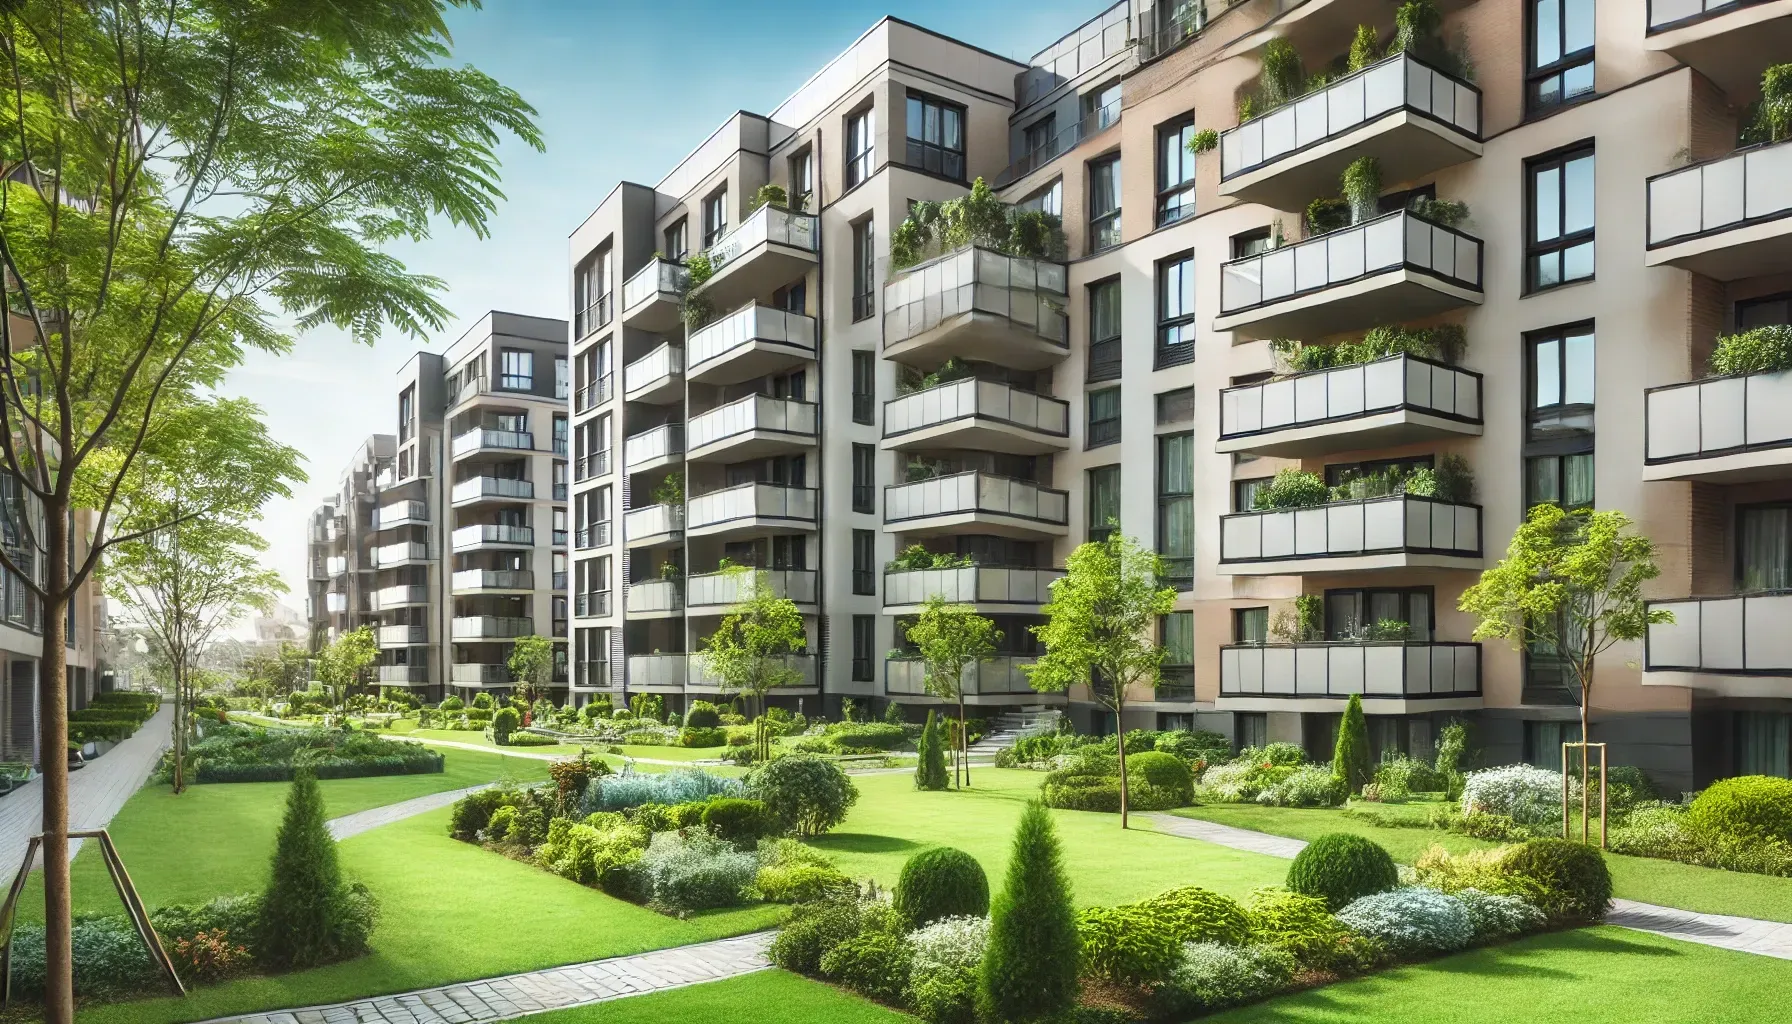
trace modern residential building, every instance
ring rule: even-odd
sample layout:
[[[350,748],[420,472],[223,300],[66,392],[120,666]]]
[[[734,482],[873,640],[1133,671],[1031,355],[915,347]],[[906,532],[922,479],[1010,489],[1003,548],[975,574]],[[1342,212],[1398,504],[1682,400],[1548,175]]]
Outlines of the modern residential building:
[[[532,635],[566,638],[568,364],[565,322],[492,310],[443,353],[419,352],[399,371],[395,396],[396,434],[374,437],[345,480],[345,491],[314,515],[314,538],[318,519],[327,524],[351,507],[365,530],[349,546],[364,557],[365,577],[346,604],[359,617],[334,624],[342,629],[372,623],[380,649],[377,669],[379,685],[410,688],[426,699],[512,687],[508,658],[516,638]],[[566,674],[563,644],[551,681],[564,687]],[[346,490],[350,477],[359,482],[368,468],[366,494]]]
[[[1700,3],[1570,0],[1442,0],[1440,31],[1393,51],[1395,6],[1358,0],[1244,0],[1230,5],[1122,0],[1021,65],[895,19],[882,20],[767,116],[737,113],[654,186],[621,183],[573,234],[575,691],[715,692],[690,657],[729,598],[712,574],[722,559],[760,565],[810,616],[802,698],[831,711],[842,698],[926,702],[895,625],[931,592],[997,616],[1005,650],[972,681],[976,705],[1063,703],[1085,728],[1194,725],[1225,730],[1242,746],[1285,739],[1325,753],[1348,694],[1362,693],[1377,750],[1428,754],[1445,719],[1468,718],[1489,761],[1554,764],[1577,729],[1576,697],[1554,652],[1476,643],[1458,601],[1537,501],[1625,510],[1659,544],[1663,573],[1649,588],[1676,620],[1602,656],[1590,704],[1595,739],[1673,788],[1741,771],[1792,774],[1792,425],[1785,374],[1706,379],[1703,366],[1718,336],[1792,317],[1792,142],[1739,144],[1764,69],[1792,53],[1789,1]],[[1034,695],[1019,677],[1046,585],[1074,546],[1110,524],[1157,547],[1180,600],[1161,624],[1167,682],[1114,724],[1079,686],[1066,695]],[[981,176],[1012,203],[1061,217],[1069,253],[1061,264],[972,249],[896,269],[887,242],[913,200],[954,198]],[[1463,351],[1396,355],[1296,374],[1283,345],[1356,342],[1372,331],[1464,339]],[[1299,509],[1255,509],[1255,494],[1285,466],[1317,473],[1337,500]],[[912,543],[972,558],[963,569],[884,571]],[[1344,169],[1373,156],[1379,179],[1341,203]],[[1346,65],[1359,24],[1375,30],[1378,52]],[[1449,481],[1407,492],[1395,480],[1423,468]],[[685,262],[701,251],[715,270],[692,287]],[[754,203],[767,182],[791,197],[785,207]],[[1213,152],[1192,152],[1202,129],[1219,133]]]
[[[306,613],[310,649],[314,652],[344,634],[366,625],[377,624],[372,601],[376,577],[374,558],[378,478],[392,469],[395,446],[393,434],[375,434],[365,440],[339,477],[337,491],[313,510],[308,524]]]

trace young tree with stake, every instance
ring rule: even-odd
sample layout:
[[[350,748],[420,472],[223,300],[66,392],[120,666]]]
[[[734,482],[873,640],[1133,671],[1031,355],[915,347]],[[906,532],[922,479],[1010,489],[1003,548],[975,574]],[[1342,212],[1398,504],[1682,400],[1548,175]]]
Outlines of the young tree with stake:
[[[770,758],[770,737],[764,716],[766,695],[774,688],[801,685],[804,673],[792,658],[806,649],[807,641],[801,614],[792,600],[777,595],[766,572],[734,564],[721,571],[735,583],[738,599],[712,635],[705,639],[697,656],[706,671],[719,680],[724,690],[746,695],[755,709],[755,759],[762,761]]]
[[[516,695],[532,708],[536,700],[546,694],[556,646],[552,639],[536,635],[516,638],[506,663],[515,683]]]
[[[956,704],[958,719],[953,745],[954,786],[969,787],[968,736],[963,687],[963,673],[968,666],[988,660],[1003,637],[991,619],[978,615],[970,605],[947,603],[941,595],[930,595],[904,635],[920,654],[924,670],[923,689],[938,699]]]

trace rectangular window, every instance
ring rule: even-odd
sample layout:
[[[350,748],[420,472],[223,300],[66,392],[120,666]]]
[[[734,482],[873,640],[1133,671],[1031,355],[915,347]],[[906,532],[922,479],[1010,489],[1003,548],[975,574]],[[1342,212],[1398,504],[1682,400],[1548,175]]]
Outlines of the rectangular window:
[[[851,584],[853,595],[872,595],[876,594],[875,581],[875,531],[854,529],[852,533],[852,550],[853,564]]]
[[[1792,590],[1792,503],[1774,503],[1739,507],[1737,511],[1737,588],[1744,592]]]
[[[686,218],[681,218],[665,229],[663,251],[667,259],[674,261],[681,261],[688,255],[687,222]]]
[[[1594,506],[1594,455],[1590,452],[1584,454],[1529,457],[1526,461],[1526,508],[1546,502],[1553,502],[1567,509],[1590,508]]]
[[[1542,290],[1594,276],[1595,169],[1593,148],[1588,147],[1531,162],[1527,167],[1528,230],[1527,234],[1526,291]]]
[[[707,249],[713,247],[728,230],[727,201],[727,194],[725,186],[702,201],[703,247]]]
[[[1534,333],[1527,336],[1526,507],[1552,501],[1568,509],[1590,507],[1594,504],[1595,392],[1595,336],[1593,324],[1581,324]]]
[[[526,350],[505,349],[501,351],[499,387],[509,390],[528,391],[533,389],[533,353]]]
[[[1734,713],[1735,731],[1735,774],[1740,775],[1763,775],[1781,778],[1792,777],[1792,713],[1765,711],[1739,711]]]
[[[404,389],[401,393],[399,403],[399,432],[398,439],[400,444],[407,442],[415,432],[415,387],[411,386]]]
[[[1245,232],[1232,236],[1230,240],[1231,259],[1241,259],[1268,251],[1271,247],[1271,230],[1266,227]]]
[[[1042,117],[1023,128],[1023,152],[1027,157],[1046,159],[1055,154],[1051,149],[1055,144],[1057,134],[1055,113]]]
[[[1593,94],[1594,86],[1595,0],[1529,0],[1530,35],[1527,58],[1526,89],[1526,111],[1535,114]]]
[[[1116,387],[1087,393],[1088,421],[1086,448],[1093,448],[1118,443],[1121,437],[1121,389]]]
[[[1194,522],[1193,477],[1194,445],[1192,432],[1159,436],[1157,440],[1157,550],[1163,565],[1164,583],[1180,591],[1192,591],[1194,575]]]
[[[906,162],[910,167],[962,181],[965,173],[964,107],[911,91],[907,98],[906,111]]]
[[[789,159],[790,187],[788,194],[789,209],[795,212],[802,212],[808,209],[813,199],[814,184],[813,177],[813,152],[808,146]]]
[[[854,443],[852,447],[852,511],[863,513],[875,513],[875,479],[876,465],[875,460],[876,448],[871,445]]]
[[[1578,721],[1568,720],[1524,721],[1524,757],[1526,762],[1536,767],[1559,772],[1563,768],[1562,743],[1580,742],[1580,727]]]
[[[1195,155],[1189,147],[1196,131],[1193,117],[1188,117],[1158,128],[1158,149],[1156,225],[1162,227],[1176,223],[1195,214]]]
[[[1255,508],[1256,493],[1272,481],[1273,476],[1233,480],[1233,512],[1249,511]]]
[[[853,615],[852,620],[852,649],[851,678],[855,681],[870,681],[874,679],[873,656],[875,621],[875,615]]]
[[[1104,84],[1081,96],[1084,137],[1091,136],[1107,128],[1119,120],[1122,110],[1122,86],[1120,81],[1116,80]]]
[[[869,218],[852,224],[853,268],[852,316],[854,323],[869,318],[875,313],[875,286],[876,280],[874,234],[873,220]]]
[[[1735,329],[1739,332],[1759,327],[1792,324],[1792,294],[1779,294],[1771,296],[1743,301],[1736,304],[1735,319]]]
[[[1234,714],[1234,743],[1237,750],[1260,749],[1267,745],[1267,712],[1254,712]]]
[[[1018,209],[1036,211],[1061,220],[1063,211],[1063,182],[1060,178],[1055,180],[1047,187],[1020,201],[1017,205]]]
[[[1155,397],[1155,422],[1158,427],[1173,426],[1192,426],[1193,421],[1194,397],[1193,386],[1159,393]]]
[[[1185,610],[1172,612],[1159,618],[1159,632],[1158,641],[1164,652],[1155,698],[1160,701],[1186,701],[1194,699],[1194,624],[1192,611]]]
[[[564,400],[570,397],[571,383],[570,365],[569,360],[562,356],[555,356],[555,398]]]
[[[867,179],[874,169],[875,158],[874,125],[876,108],[869,106],[847,117],[845,160],[845,187],[851,189]]]
[[[1404,623],[1409,631],[1409,640],[1428,641],[1433,638],[1433,587],[1415,587],[1392,589],[1335,589],[1326,591],[1324,597],[1326,640],[1344,641],[1398,638],[1389,635],[1385,625],[1391,623]]]
[[[851,352],[852,394],[852,421],[861,424],[873,424],[875,420],[875,354],[869,351],[855,350]]]
[[[1122,367],[1121,326],[1121,280],[1117,277],[1092,284],[1088,287],[1089,307],[1089,349],[1086,379],[1090,383],[1120,379]]]
[[[1235,643],[1266,643],[1268,636],[1269,609],[1265,606],[1260,607],[1233,609],[1233,634]]]
[[[1089,164],[1089,251],[1093,253],[1118,245],[1121,240],[1121,176],[1120,158],[1118,154]]]
[[[1195,333],[1195,270],[1192,252],[1186,252],[1158,262],[1156,273],[1157,299],[1157,329],[1154,368],[1161,369],[1193,362]]]
[[[1087,471],[1088,540],[1101,542],[1116,528],[1120,518],[1120,498],[1121,468],[1118,464],[1093,468]]]

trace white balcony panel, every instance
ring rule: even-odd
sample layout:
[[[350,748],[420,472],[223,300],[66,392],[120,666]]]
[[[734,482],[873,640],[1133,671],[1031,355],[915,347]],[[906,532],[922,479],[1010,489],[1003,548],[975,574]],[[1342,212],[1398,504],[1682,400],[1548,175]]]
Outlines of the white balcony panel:
[[[428,519],[428,507],[426,502],[421,500],[410,500],[390,504],[378,509],[375,514],[375,528],[382,530],[415,523],[426,523]]]
[[[624,516],[624,527],[626,542],[629,547],[648,547],[676,542],[682,538],[685,519],[685,509],[683,505],[657,504],[627,511]]]
[[[1065,699],[1062,693],[1036,691],[1031,686],[1023,667],[1036,663],[1036,658],[1008,655],[1002,655],[967,665],[961,677],[960,686],[968,704],[989,703],[982,698],[1008,698],[1003,702],[1036,704],[1060,703]],[[889,658],[884,662],[886,695],[897,699],[912,698],[928,701],[936,700],[925,689],[925,666],[919,659]]]
[[[1067,356],[1067,269],[1062,263],[1011,257],[991,250],[970,247],[897,272],[883,288],[883,355],[917,367],[932,368],[953,357],[967,357],[1023,369],[1044,369]]]
[[[624,462],[627,472],[644,472],[676,464],[681,461],[685,448],[685,426],[679,422],[661,425],[627,438],[624,443]]]
[[[478,476],[455,483],[450,494],[451,503],[457,506],[476,503],[483,500],[512,501],[532,500],[535,496],[532,481],[488,476]]]
[[[639,689],[669,691],[682,691],[687,677],[687,656],[683,654],[648,654],[644,655],[630,655],[627,659],[627,686],[632,690]]]
[[[373,610],[380,611],[404,607],[427,605],[430,599],[428,587],[420,585],[397,585],[383,588],[374,593],[372,604]]]
[[[1341,703],[1352,695],[1360,695],[1368,706],[1384,713],[1440,707],[1455,709],[1479,706],[1481,692],[1480,644],[1439,642],[1321,642],[1296,644],[1235,644],[1220,647],[1220,706],[1238,710],[1325,710],[1331,702]]]
[[[801,364],[816,358],[817,323],[813,317],[764,305],[748,304],[691,333],[687,342],[685,376],[690,382],[725,384],[743,382]]]
[[[1649,673],[1676,673],[1676,684],[1721,690],[1721,680],[1682,682],[1683,674],[1792,677],[1792,591],[1722,597],[1650,602],[1650,609],[1670,612],[1674,621],[1650,625],[1646,647],[1646,668]],[[1783,682],[1771,694],[1786,695]]]
[[[376,567],[385,568],[398,565],[413,564],[429,560],[429,550],[426,543],[413,541],[387,545],[374,549],[374,563]]]
[[[1722,158],[1648,178],[1648,240],[1645,261],[1647,265],[1670,265],[1726,281],[1792,271],[1792,141],[1751,147]]]
[[[732,463],[813,446],[816,440],[819,407],[812,403],[774,398],[764,395],[751,395],[705,412],[691,419],[686,429],[686,449],[689,460],[717,459]]]
[[[457,641],[504,640],[534,634],[532,619],[524,617],[485,616],[463,616],[450,619],[450,638]]]
[[[774,687],[770,692],[774,694],[802,692],[816,687],[816,666],[814,657],[806,654],[783,655],[781,661],[786,665],[795,669],[798,674],[796,684],[785,687]],[[688,671],[685,685],[688,689],[705,693],[721,693],[727,690],[720,678],[708,671],[704,658],[699,655],[692,655],[687,658]]]
[[[684,398],[684,349],[667,343],[626,365],[623,372],[625,400],[660,404],[676,403]]]
[[[451,575],[450,585],[455,594],[485,592],[525,592],[534,590],[534,573],[529,570],[493,570],[472,569],[456,571]]]
[[[1387,497],[1330,503],[1312,507],[1239,513],[1221,517],[1220,573],[1224,575],[1274,575],[1422,566],[1473,568],[1481,561],[1480,507],[1394,494]]]
[[[687,606],[692,609],[702,608],[718,613],[740,602],[748,591],[754,574],[709,573],[690,576],[687,582]],[[774,570],[757,570],[758,575],[778,598],[786,598],[800,605],[814,605],[817,599],[817,572],[810,570]]]
[[[1034,483],[980,472],[968,472],[886,487],[884,501],[886,531],[922,534],[959,531],[960,527],[971,526],[1000,535],[1021,537],[1065,535],[1069,496],[1064,492]]]
[[[678,325],[682,292],[688,287],[688,271],[681,265],[668,260],[655,258],[651,260],[623,283],[622,292],[622,321],[632,329],[658,333],[670,330]]]
[[[884,403],[884,449],[931,448],[941,447],[1020,454],[1042,454],[1068,448],[1069,403],[995,382],[966,378],[900,397]]]
[[[457,552],[490,546],[501,547],[526,547],[534,545],[534,533],[531,527],[500,524],[476,524],[455,529],[451,535],[452,548]]]
[[[1759,89],[1762,69],[1792,53],[1792,0],[1648,0],[1647,31],[1643,38],[1643,49],[1667,53],[1710,79],[1731,97],[1748,96]]]
[[[1722,483],[1738,483],[1792,477],[1792,371],[1711,379],[1651,389],[1646,392],[1646,462],[1644,480],[1691,480]]]
[[[387,625],[378,627],[376,640],[379,647],[384,648],[404,647],[428,644],[428,630],[426,626],[408,625]]]
[[[789,283],[816,264],[820,234],[817,215],[794,212],[767,205],[753,212],[738,226],[726,233],[707,253],[712,267],[712,276],[697,288],[718,308],[731,308],[753,298],[768,297],[771,291]]]
[[[741,529],[768,530],[785,532],[813,530],[817,512],[817,492],[812,489],[750,483],[693,497],[687,502],[686,529],[691,536],[707,535]]]
[[[1221,390],[1221,433],[1216,452],[1246,451],[1280,457],[1299,457],[1394,446],[1452,436],[1478,436],[1482,431],[1480,374],[1414,356],[1397,355],[1366,363],[1315,371],[1261,383]]]
[[[684,606],[682,584],[676,581],[664,580],[649,580],[628,585],[626,595],[626,611],[630,616],[655,617],[675,615],[681,612]]]
[[[950,569],[928,569],[885,572],[884,577],[883,600],[886,608],[917,608],[936,595],[952,603],[1012,611],[1014,606],[1033,608],[1045,604],[1050,598],[1049,588],[1052,581],[1065,575],[1061,569],[966,566]]]

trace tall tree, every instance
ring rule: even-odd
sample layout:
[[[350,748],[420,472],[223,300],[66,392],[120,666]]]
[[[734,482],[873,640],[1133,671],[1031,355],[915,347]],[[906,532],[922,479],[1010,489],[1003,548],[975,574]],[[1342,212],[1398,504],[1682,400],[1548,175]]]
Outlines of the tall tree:
[[[240,687],[251,696],[265,698],[286,693],[304,686],[309,677],[310,656],[303,646],[283,639],[272,653],[255,653],[245,659]]]
[[[515,639],[507,664],[515,684],[516,694],[530,706],[546,692],[554,659],[556,644],[549,638],[533,634]]]
[[[363,682],[363,672],[377,659],[378,649],[372,625],[364,625],[338,637],[319,652],[316,661],[317,678],[324,688],[329,704],[339,715],[345,713],[350,686]]]
[[[499,199],[496,150],[504,132],[540,148],[532,110],[519,96],[471,67],[451,65],[446,14],[477,0],[392,0],[388,2],[169,0],[157,4],[13,0],[0,6],[0,52],[8,96],[0,106],[0,265],[6,315],[0,319],[0,462],[39,507],[43,529],[31,537],[41,568],[0,550],[0,560],[42,601],[46,629],[40,671],[40,749],[60,752],[67,737],[65,608],[121,533],[111,528],[112,501],[129,474],[164,401],[214,386],[247,349],[283,352],[290,343],[277,324],[334,325],[367,342],[389,326],[422,339],[448,322],[435,278],[410,273],[387,252],[395,242],[427,238],[433,220],[482,233]],[[70,1024],[73,1014],[66,765],[50,756],[42,765],[46,922],[46,1021]],[[78,480],[96,495],[96,544],[77,562],[67,543]]]
[[[1112,712],[1116,731],[1122,828],[1129,827],[1124,717],[1130,687],[1138,686],[1153,689],[1158,685],[1164,653],[1155,636],[1159,618],[1173,610],[1175,590],[1161,586],[1162,572],[1159,556],[1115,528],[1103,540],[1083,543],[1069,555],[1066,574],[1051,584],[1045,624],[1032,627],[1046,652],[1026,670],[1034,690],[1059,691],[1083,682],[1089,685],[1097,701]]]
[[[1620,510],[1567,510],[1550,502],[1533,507],[1513,535],[1506,556],[1461,595],[1458,608],[1477,617],[1474,640],[1506,639],[1518,649],[1554,653],[1568,668],[1577,685],[1582,743],[1590,741],[1589,712],[1597,659],[1617,643],[1643,640],[1650,624],[1672,623],[1672,612],[1647,609],[1642,592],[1644,583],[1660,576],[1652,540],[1636,532],[1632,520]],[[1583,750],[1581,765],[1583,802],[1589,780],[1589,766]]]
[[[755,707],[755,756],[762,761],[770,757],[770,737],[764,717],[766,695],[771,689],[801,684],[804,674],[791,657],[805,651],[807,644],[802,615],[792,600],[777,595],[767,572],[733,564],[721,572],[735,581],[738,598],[713,634],[703,640],[698,656],[706,672],[718,679],[725,690],[745,695]]]
[[[957,704],[958,721],[953,740],[953,785],[969,787],[968,749],[963,684],[963,673],[968,666],[990,659],[1003,636],[991,620],[978,614],[968,605],[947,603],[941,595],[930,595],[904,635],[918,651],[924,667],[923,688],[936,698]]]

